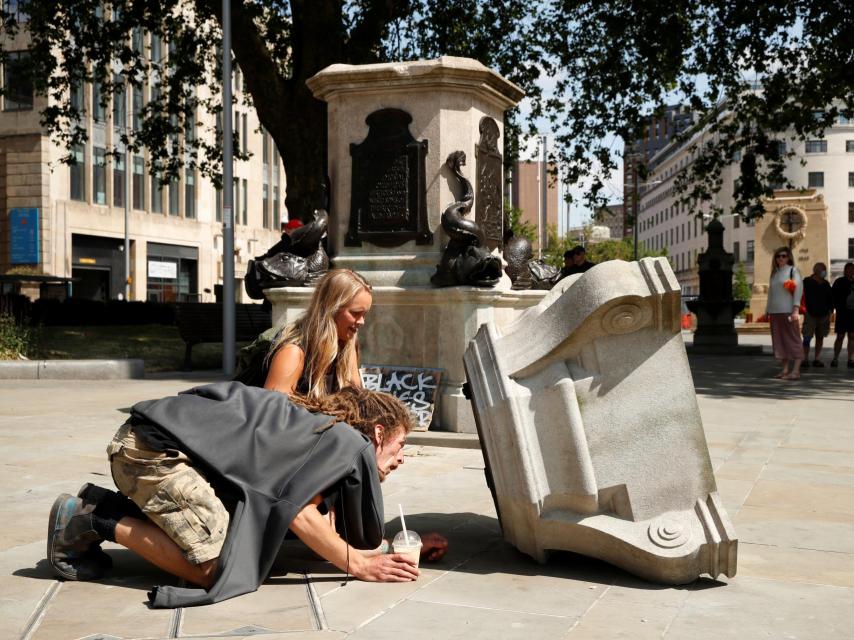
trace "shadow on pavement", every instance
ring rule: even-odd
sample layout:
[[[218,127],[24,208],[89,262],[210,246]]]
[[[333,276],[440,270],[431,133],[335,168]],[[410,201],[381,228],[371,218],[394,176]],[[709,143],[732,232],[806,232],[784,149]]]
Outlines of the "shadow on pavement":
[[[854,400],[854,369],[848,369],[843,359],[839,368],[803,368],[800,380],[794,381],[779,380],[774,377],[782,368],[773,357],[768,355],[744,356],[715,356],[697,355],[688,357],[697,394],[722,398],[756,398],[782,400],[815,399]]]
[[[113,568],[106,570],[104,577],[90,581],[96,584],[149,591],[156,585],[180,585],[180,580],[158,569],[141,558],[131,551],[123,548],[111,548],[106,550],[113,562]],[[12,575],[28,578],[44,580],[55,580],[60,579],[54,574],[46,558],[37,562],[35,567],[27,567],[16,570]]]

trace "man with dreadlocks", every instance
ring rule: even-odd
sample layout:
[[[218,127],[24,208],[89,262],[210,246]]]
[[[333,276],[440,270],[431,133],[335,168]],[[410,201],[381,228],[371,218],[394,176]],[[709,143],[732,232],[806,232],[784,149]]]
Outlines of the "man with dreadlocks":
[[[418,577],[418,568],[403,555],[369,552],[383,543],[384,514],[380,483],[403,462],[403,445],[412,425],[412,416],[404,405],[391,395],[348,387],[316,401],[231,382],[193,388],[176,396],[138,403],[106,449],[118,493],[86,483],[75,496],[63,494],[56,499],[49,518],[47,556],[56,574],[70,580],[98,579],[111,561],[99,545],[102,540],[116,541],[166,571],[202,588],[155,587],[148,597],[153,608],[208,604],[256,590],[268,573],[288,529],[324,559],[357,578],[369,581],[409,581]],[[422,553],[428,561],[442,557],[448,542],[439,534],[425,534]]]

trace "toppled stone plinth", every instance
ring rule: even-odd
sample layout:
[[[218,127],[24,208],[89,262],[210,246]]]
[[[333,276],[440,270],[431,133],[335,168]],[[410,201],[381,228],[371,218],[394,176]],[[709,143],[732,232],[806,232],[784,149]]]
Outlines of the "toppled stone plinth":
[[[490,486],[506,540],[543,563],[551,550],[567,550],[605,560],[644,578],[670,584],[689,583],[702,574],[735,576],[737,540],[731,523],[719,500],[680,328],[680,287],[666,259],[648,258],[636,263],[607,261],[580,275],[563,279],[539,304],[502,329],[493,323],[483,325],[463,356]]]

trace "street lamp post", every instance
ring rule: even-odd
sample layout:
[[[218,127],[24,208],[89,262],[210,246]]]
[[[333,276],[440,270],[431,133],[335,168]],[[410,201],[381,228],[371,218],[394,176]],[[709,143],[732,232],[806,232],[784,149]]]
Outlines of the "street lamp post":
[[[234,375],[235,367],[235,347],[236,341],[235,318],[234,251],[233,206],[233,161],[231,61],[231,23],[230,0],[222,0],[222,18],[223,40],[222,48],[223,94],[223,361],[223,373],[228,376]]]
[[[131,275],[130,268],[129,214],[129,205],[131,185],[129,140],[128,119],[131,115],[131,111],[128,107],[128,100],[131,88],[127,78],[125,81],[125,88],[123,97],[125,110],[123,127],[125,136],[125,142],[124,157],[125,161],[124,208],[124,294],[126,302],[130,300]]]

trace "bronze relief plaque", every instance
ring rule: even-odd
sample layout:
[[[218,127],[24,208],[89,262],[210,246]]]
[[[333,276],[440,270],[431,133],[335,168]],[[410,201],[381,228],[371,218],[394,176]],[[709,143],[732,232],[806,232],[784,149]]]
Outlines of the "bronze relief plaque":
[[[502,156],[498,148],[500,132],[497,122],[489,117],[483,117],[479,124],[480,138],[476,148],[476,182],[475,220],[484,233],[486,246],[490,249],[501,248],[503,244],[503,167]]]
[[[428,225],[426,206],[426,177],[425,162],[428,146],[427,140],[415,140],[408,128],[413,119],[407,112],[397,109],[382,109],[372,113],[365,119],[370,129],[363,143],[349,145],[352,161],[351,207],[349,228],[345,243],[350,246],[360,246],[364,240],[382,246],[397,246],[413,239],[419,244],[431,244],[433,238]]]

